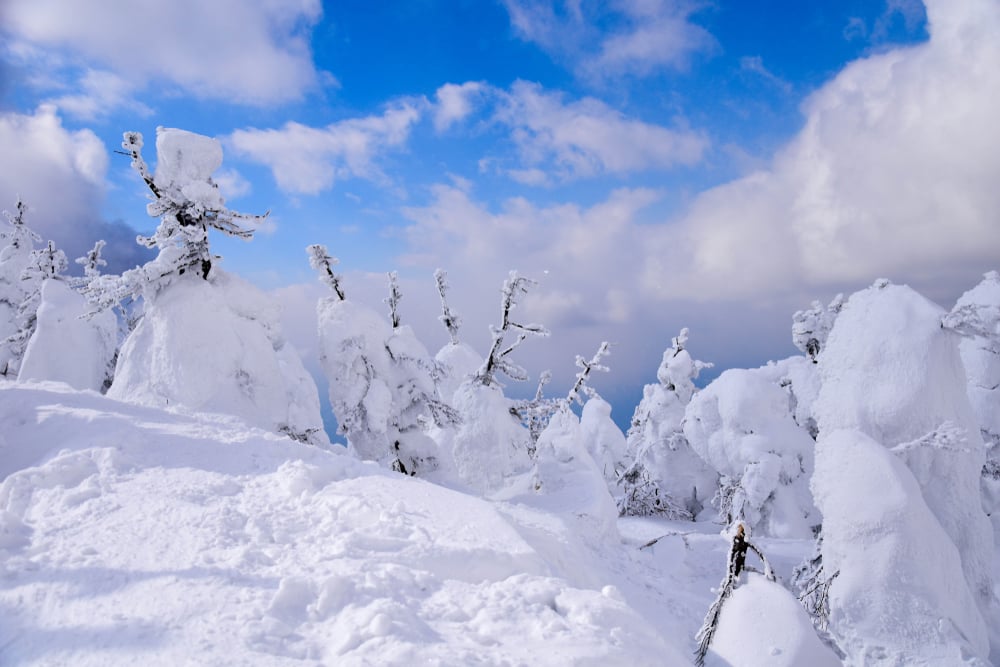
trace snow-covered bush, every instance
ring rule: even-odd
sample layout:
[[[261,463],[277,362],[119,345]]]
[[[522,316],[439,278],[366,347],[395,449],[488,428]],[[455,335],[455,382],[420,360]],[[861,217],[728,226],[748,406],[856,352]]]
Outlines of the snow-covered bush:
[[[154,178],[141,156],[142,138],[138,133],[126,133],[123,145],[133,157],[132,164],[154,196],[146,211],[161,220],[154,236],[137,240],[160,251],[155,259],[120,276],[100,276],[91,281],[86,292],[100,310],[117,306],[123,299],[142,296],[145,315],[121,347],[110,397],[157,406],[181,406],[192,410],[228,413],[265,429],[281,432],[308,443],[329,443],[322,426],[317,389],[293,347],[283,338],[279,322],[280,307],[256,288],[215,266],[207,244],[209,227],[240,238],[251,238],[252,231],[238,223],[259,219],[229,212],[211,176],[222,162],[222,147],[213,139],[179,130],[158,128],[157,135],[158,164]]]
[[[920,487],[921,495],[950,541],[957,547],[968,588],[988,619],[995,613],[992,579],[993,537],[991,525],[982,508],[979,482],[986,455],[979,428],[968,398],[966,376],[958,349],[959,335],[941,325],[945,311],[910,288],[883,281],[852,295],[837,319],[819,365],[822,383],[814,408],[822,439],[824,434],[843,429],[858,431],[891,450],[906,464]],[[824,527],[824,553],[841,548]]]
[[[672,346],[665,351],[657,373],[658,383],[645,385],[641,403],[636,407],[628,433],[625,455],[618,462],[618,500],[620,513],[632,515],[664,514],[676,518],[693,518],[711,498],[717,486],[718,475],[690,447],[682,429],[685,408],[696,391],[694,383],[700,372],[712,364],[693,359],[687,349],[688,330],[684,328],[672,342]]]
[[[616,486],[618,476],[616,467],[626,454],[626,437],[611,417],[612,407],[608,402],[599,397],[591,397],[583,406],[580,421],[580,433],[587,449],[611,490]]]
[[[791,412],[789,394],[771,378],[772,368],[750,370],[729,369],[691,399],[685,414],[684,433],[691,447],[721,477],[717,507],[725,524],[740,519],[759,534],[780,537],[807,537],[812,535],[812,526],[818,523],[808,489],[808,481],[811,474],[814,442],[807,431],[796,424]]]

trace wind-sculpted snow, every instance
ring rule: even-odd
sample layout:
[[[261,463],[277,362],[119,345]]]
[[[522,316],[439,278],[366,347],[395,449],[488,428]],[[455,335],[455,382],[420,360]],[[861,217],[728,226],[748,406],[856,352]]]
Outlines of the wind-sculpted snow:
[[[433,664],[447,665],[688,664],[686,632],[663,635],[662,627],[684,627],[674,611],[647,617],[648,585],[615,572],[631,560],[620,545],[582,540],[560,516],[510,501],[499,505],[352,459],[343,449],[310,446],[215,415],[187,415],[133,405],[55,385],[1,385],[0,393],[0,591],[0,663],[21,665],[196,664]]]

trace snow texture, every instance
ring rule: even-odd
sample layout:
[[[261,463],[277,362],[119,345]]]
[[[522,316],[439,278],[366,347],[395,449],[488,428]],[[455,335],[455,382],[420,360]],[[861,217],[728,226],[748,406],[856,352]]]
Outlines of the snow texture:
[[[836,655],[819,640],[806,613],[793,595],[781,585],[754,573],[748,573],[746,583],[737,587],[722,608],[716,631],[704,664],[708,667],[835,667],[841,664]]]
[[[284,340],[279,323],[280,307],[251,284],[216,268],[209,281],[190,273],[180,277],[146,304],[144,316],[121,348],[114,382],[108,392],[111,397],[156,407],[179,407],[192,411],[231,414],[251,425],[286,434],[313,444],[328,444],[320,415],[318,390],[294,349]]]
[[[812,485],[816,502],[823,516],[823,568],[829,573],[839,573],[830,587],[830,632],[846,655],[848,665],[985,665],[989,650],[987,627],[962,573],[961,555],[924,500],[919,484],[905,463],[884,446],[858,430],[824,431],[817,446],[816,470]]]
[[[940,324],[945,311],[910,288],[879,281],[871,287],[852,295],[837,319],[819,363],[823,386],[814,407],[821,435],[844,429],[860,432],[894,452],[907,465],[920,487],[921,495],[950,542],[957,548],[967,585],[984,617],[994,623],[996,604],[991,573],[994,551],[992,527],[981,506],[980,480],[986,454],[979,427],[969,403],[965,373],[958,348],[959,336]],[[826,536],[823,550],[840,548]],[[951,576],[942,572],[935,576]]]
[[[86,319],[90,308],[83,296],[76,292],[64,281],[51,279],[44,282],[41,292],[41,302],[38,308],[36,328],[28,343],[18,376],[18,381],[60,381],[80,390],[106,391],[113,375],[115,355],[117,346],[117,322],[113,313],[105,311]]]
[[[792,414],[789,394],[773,380],[773,369],[729,369],[694,396],[685,413],[684,434],[695,452],[728,483],[723,509],[731,515],[726,522],[741,519],[758,534],[782,537],[807,537],[812,534],[812,526],[818,522],[808,488],[812,467],[814,442],[807,431],[796,424]]]
[[[641,564],[630,565],[635,548],[610,542],[591,546],[567,528],[575,520],[515,502],[493,503],[354,460],[342,450],[308,447],[223,417],[171,413],[50,386],[0,385],[0,610],[0,663],[15,665],[199,664],[338,665],[413,664],[456,665],[690,665],[681,614],[703,600],[670,605],[646,584],[647,576],[671,578],[670,569],[684,566],[668,552],[639,554]]]

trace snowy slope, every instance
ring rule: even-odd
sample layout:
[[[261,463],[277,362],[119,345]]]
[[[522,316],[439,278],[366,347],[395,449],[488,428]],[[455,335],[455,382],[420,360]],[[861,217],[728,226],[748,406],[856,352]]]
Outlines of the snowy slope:
[[[715,533],[670,537],[642,550],[638,542],[667,533],[664,523],[633,523],[624,541],[601,542],[577,535],[572,519],[513,502],[493,503],[355,461],[341,452],[306,446],[223,417],[183,414],[127,404],[55,384],[23,385],[0,384],[0,583],[0,664],[65,665],[154,664],[516,664],[549,665],[582,664],[682,665],[690,663],[692,637],[711,598],[710,588],[723,569],[725,544]]]

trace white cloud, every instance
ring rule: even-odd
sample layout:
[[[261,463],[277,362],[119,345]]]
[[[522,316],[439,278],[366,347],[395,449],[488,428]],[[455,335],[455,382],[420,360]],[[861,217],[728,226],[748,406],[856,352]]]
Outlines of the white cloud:
[[[119,76],[107,71],[87,70],[79,82],[82,91],[54,98],[48,101],[59,108],[61,112],[88,121],[103,117],[117,110],[127,108],[144,117],[152,115],[153,111],[146,105],[135,99],[133,86]]]
[[[412,127],[420,118],[426,103],[421,100],[401,102],[387,109],[384,114],[340,121],[321,128],[316,128],[289,121],[280,129],[245,129],[236,131],[226,139],[236,152],[268,166],[271,170],[279,187],[287,192],[315,194],[331,188],[337,179],[354,177],[385,181],[385,177],[376,164],[376,158],[389,150],[401,148],[408,139]]]
[[[467,82],[460,85],[451,83],[441,86],[435,93],[436,104],[434,108],[434,128],[439,132],[445,131],[455,123],[464,119],[472,113],[477,100],[487,88],[485,84],[478,82]]]
[[[512,24],[522,39],[536,43],[544,50],[573,68],[577,74],[586,78],[600,79],[625,74],[643,77],[663,70],[685,68],[694,54],[709,52],[716,48],[716,40],[704,29],[689,19],[703,4],[686,0],[621,0],[611,3],[582,4],[579,0],[504,0]]]
[[[764,66],[761,56],[745,56],[740,59],[740,67],[741,71],[753,74],[759,77],[774,87],[787,94],[793,91],[790,83],[776,75]]]
[[[1000,71],[994,65],[1000,61],[1000,6],[988,0],[959,3],[929,0],[930,42],[855,61],[805,102],[806,126],[774,159],[769,168],[699,195],[680,224],[664,231],[659,241],[651,245],[644,285],[668,296],[693,295],[716,298],[845,284],[857,287],[883,275],[953,298],[957,289],[967,288],[980,272],[1000,264],[1000,124]],[[663,275],[676,277],[666,285]]]
[[[108,271],[119,271],[147,258],[135,241],[135,232],[122,224],[102,221],[100,210],[103,199],[108,156],[103,144],[91,130],[70,131],[63,127],[54,107],[45,104],[31,115],[0,113],[0,164],[0,208],[11,210],[20,196],[28,207],[27,223],[45,239],[55,240],[71,259],[81,256],[100,239],[106,240],[105,258],[109,261]]]
[[[622,174],[646,169],[695,164],[701,160],[709,143],[702,134],[692,131],[671,129],[630,119],[593,97],[565,104],[560,94],[546,92],[538,85],[520,81],[514,83],[509,93],[504,93],[496,114],[496,120],[509,126],[523,162],[530,167],[550,164],[561,179],[591,176],[603,173]],[[516,171],[512,175],[521,179],[539,180],[536,171]]]
[[[268,0],[252,3],[235,0],[175,0],[166,4],[155,0],[75,0],[70,7],[59,0],[5,0],[4,27],[15,38],[46,49],[61,49],[93,60],[138,87],[150,81],[166,81],[201,97],[253,104],[266,104],[296,99],[318,82],[309,47],[308,33],[322,15],[320,0]]]

